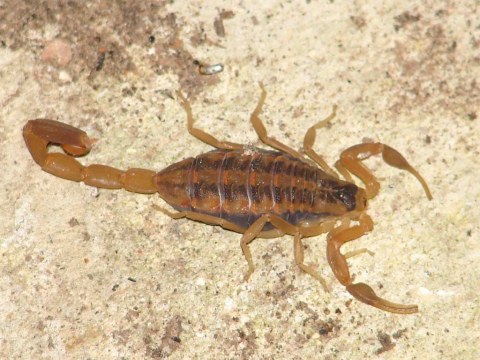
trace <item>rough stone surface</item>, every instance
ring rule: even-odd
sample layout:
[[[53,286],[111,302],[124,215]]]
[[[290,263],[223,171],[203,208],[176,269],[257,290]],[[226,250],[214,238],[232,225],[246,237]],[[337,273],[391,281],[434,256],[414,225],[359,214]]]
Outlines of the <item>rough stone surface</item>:
[[[352,2],[296,1],[230,1],[146,1],[138,2],[95,0],[87,7],[78,1],[0,1],[0,192],[0,358],[139,359],[149,358],[340,359],[480,359],[480,317],[478,265],[480,261],[479,147],[480,119],[480,12],[477,1],[369,1],[367,6]],[[369,283],[383,296],[397,302],[418,303],[421,312],[407,317],[386,313],[353,300],[332,275],[325,258],[325,235],[306,240],[306,259],[325,276],[333,292],[325,293],[317,282],[300,272],[293,262],[292,237],[255,241],[251,246],[257,268],[248,284],[241,282],[247,266],[239,246],[239,234],[187,220],[171,220],[152,205],[165,206],[160,198],[121,191],[99,190],[50,176],[33,163],[20,134],[27,119],[42,118],[58,119],[84,129],[95,141],[94,149],[82,162],[108,164],[119,168],[138,167],[160,169],[180,159],[206,151],[210,148],[187,134],[184,113],[174,95],[177,88],[191,99],[198,126],[224,140],[260,145],[248,119],[260,95],[258,81],[264,82],[269,93],[263,117],[270,134],[297,149],[307,128],[330,113],[333,103],[340,107],[333,125],[320,131],[314,148],[332,165],[344,148],[363,141],[380,141],[400,150],[428,181],[435,199],[428,201],[414,178],[375,159],[366,162],[383,184],[380,195],[369,203],[375,231],[345,247],[347,251],[367,246],[376,256],[362,255],[349,260],[355,279]],[[46,46],[59,38],[70,47],[71,59],[60,64],[42,59]],[[212,76],[201,76],[193,60],[206,64],[223,63],[225,71]]]

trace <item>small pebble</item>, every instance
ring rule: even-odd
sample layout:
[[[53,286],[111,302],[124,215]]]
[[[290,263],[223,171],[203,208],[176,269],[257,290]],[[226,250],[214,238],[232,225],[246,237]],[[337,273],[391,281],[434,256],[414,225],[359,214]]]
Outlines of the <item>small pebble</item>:
[[[56,64],[61,67],[65,67],[71,61],[72,57],[72,52],[71,48],[70,43],[65,40],[59,39],[54,39],[46,44],[41,56],[42,60],[48,62]]]

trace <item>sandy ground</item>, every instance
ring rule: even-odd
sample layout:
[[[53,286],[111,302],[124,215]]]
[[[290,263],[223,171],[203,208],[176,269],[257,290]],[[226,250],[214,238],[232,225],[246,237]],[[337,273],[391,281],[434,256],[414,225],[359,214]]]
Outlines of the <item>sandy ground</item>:
[[[0,357],[31,359],[139,359],[148,358],[305,359],[479,359],[480,318],[478,265],[480,261],[479,220],[480,13],[478,1],[369,1],[369,6],[356,2],[296,1],[208,1],[147,1],[134,6],[122,2],[92,1],[88,7],[67,2],[37,1],[33,7],[25,1],[0,1],[0,169]],[[260,93],[257,81],[263,81],[269,93],[263,117],[271,135],[298,149],[307,128],[330,113],[333,104],[339,104],[338,116],[330,127],[320,131],[314,148],[332,165],[342,150],[360,142],[380,141],[399,149],[428,181],[435,199],[428,201],[413,176],[389,167],[377,158],[366,162],[382,182],[382,192],[369,204],[375,231],[345,247],[347,251],[367,246],[375,256],[362,255],[349,260],[355,279],[369,283],[381,295],[396,302],[419,304],[419,314],[403,316],[383,312],[352,299],[331,273],[325,258],[325,235],[305,241],[307,262],[319,270],[333,290],[329,293],[294,265],[291,237],[253,242],[252,249],[257,268],[248,284],[241,281],[247,266],[239,246],[239,234],[187,220],[171,220],[152,205],[166,206],[160,198],[121,191],[101,190],[56,178],[40,170],[27,151],[20,132],[27,119],[43,117],[60,120],[85,129],[95,141],[94,149],[82,162],[108,164],[119,168],[138,167],[161,169],[174,162],[209,150],[208,146],[189,136],[175,90],[180,89],[192,102],[198,126],[225,140],[261,145],[248,121]],[[199,76],[194,59],[208,64],[223,63],[225,71],[214,76]]]

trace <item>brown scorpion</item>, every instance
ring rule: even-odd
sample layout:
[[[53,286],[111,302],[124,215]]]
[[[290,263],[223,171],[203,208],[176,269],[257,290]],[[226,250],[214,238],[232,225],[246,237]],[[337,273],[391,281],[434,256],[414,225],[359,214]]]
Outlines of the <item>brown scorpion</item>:
[[[23,129],[24,139],[34,161],[45,171],[62,178],[87,184],[98,188],[117,189],[123,188],[129,191],[147,194],[157,193],[178,212],[162,211],[175,219],[186,218],[222,227],[242,234],[240,245],[248,265],[246,280],[254,272],[254,266],[249,245],[256,237],[267,238],[279,237],[287,234],[293,236],[294,259],[299,268],[314,277],[328,290],[326,282],[314,268],[304,263],[304,248],[301,239],[327,233],[327,258],[334,275],[350,294],[362,302],[386,311],[403,314],[418,312],[418,305],[405,305],[393,303],[377,296],[371,287],[363,283],[353,283],[347,262],[348,257],[369,251],[364,248],[344,255],[340,250],[343,244],[358,238],[373,230],[373,221],[366,212],[368,200],[376,196],[381,186],[369,170],[362,164],[363,160],[373,155],[381,154],[387,164],[410,172],[419,180],[428,198],[432,197],[426,182],[398,151],[382,143],[367,143],[355,145],[343,151],[335,167],[346,180],[341,180],[337,174],[313,149],[317,129],[335,117],[336,107],[328,118],[309,128],[304,137],[303,154],[269,136],[259,116],[266,97],[266,91],[260,83],[262,91],[260,99],[251,116],[251,122],[261,141],[276,151],[267,151],[217,139],[211,135],[195,127],[191,108],[186,98],[178,91],[178,96],[187,115],[188,133],[217,149],[176,163],[157,173],[147,169],[133,168],[124,171],[108,166],[95,164],[85,167],[73,157],[86,155],[91,150],[91,141],[84,131],[60,122],[44,119],[29,120]],[[66,154],[47,151],[50,144],[60,145]],[[365,184],[365,189],[357,187],[353,182],[352,173]]]

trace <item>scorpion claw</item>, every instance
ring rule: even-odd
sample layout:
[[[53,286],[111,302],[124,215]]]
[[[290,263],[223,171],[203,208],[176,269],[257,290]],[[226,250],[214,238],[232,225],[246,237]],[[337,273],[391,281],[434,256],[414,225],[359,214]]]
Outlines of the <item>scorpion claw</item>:
[[[346,288],[349,293],[357,299],[362,302],[388,312],[403,314],[410,314],[418,312],[418,305],[407,305],[397,304],[378,297],[370,286],[364,283],[357,283],[355,284],[347,285]]]

